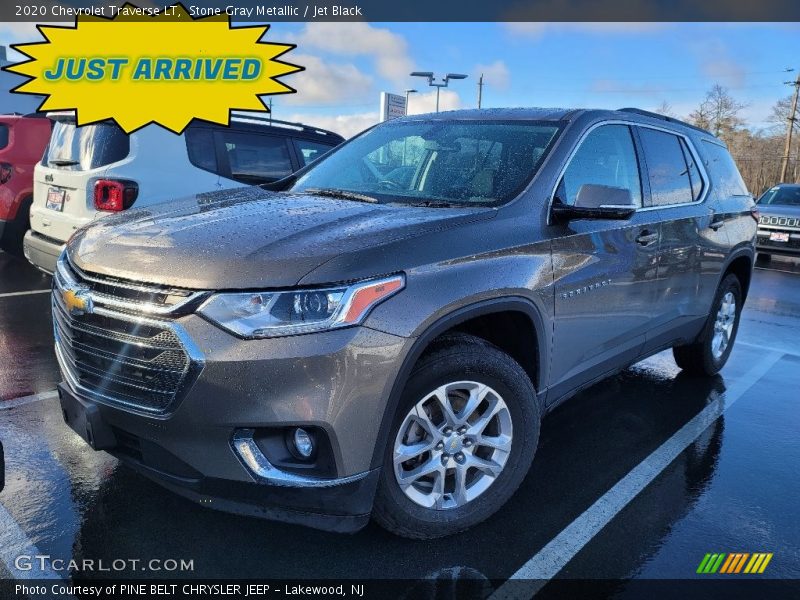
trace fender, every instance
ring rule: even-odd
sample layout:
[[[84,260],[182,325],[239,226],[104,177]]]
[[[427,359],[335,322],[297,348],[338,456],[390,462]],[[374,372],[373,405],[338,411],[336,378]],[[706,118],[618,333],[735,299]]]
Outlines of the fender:
[[[533,302],[520,296],[509,296],[482,301],[462,307],[438,319],[419,335],[403,361],[393,384],[386,406],[376,441],[370,468],[380,467],[392,424],[404,389],[413,367],[428,346],[436,337],[458,325],[479,316],[503,312],[522,312],[531,319],[536,335],[538,350],[537,381],[533,381],[542,415],[545,411],[544,400],[546,393],[546,368],[549,364],[550,346],[549,339],[546,335],[544,321],[538,309]]]
[[[746,256],[750,262],[750,267],[751,275],[755,265],[755,255],[756,253],[751,243],[745,243],[731,252],[719,274],[718,279],[717,288],[721,283],[723,278],[729,269],[732,263],[737,259]],[[745,301],[749,290],[749,284],[747,289],[743,290]]]

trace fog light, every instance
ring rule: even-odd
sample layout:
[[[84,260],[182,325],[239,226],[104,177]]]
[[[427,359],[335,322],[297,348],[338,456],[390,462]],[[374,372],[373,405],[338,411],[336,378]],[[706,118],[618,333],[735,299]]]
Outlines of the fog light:
[[[300,456],[304,458],[310,458],[314,450],[314,444],[311,435],[302,428],[298,428],[294,430],[293,438],[293,442],[295,449]]]

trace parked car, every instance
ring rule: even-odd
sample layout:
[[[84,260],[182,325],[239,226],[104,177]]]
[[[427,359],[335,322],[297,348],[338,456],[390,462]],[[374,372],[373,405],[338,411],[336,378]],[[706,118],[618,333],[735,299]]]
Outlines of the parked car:
[[[791,256],[800,256],[800,184],[779,184],[766,191],[758,200],[758,207],[760,214],[757,239],[758,259],[768,261],[773,254]]]
[[[342,531],[356,531],[372,517],[393,533],[416,538],[433,538],[461,531],[489,517],[509,499],[529,469],[537,446],[541,417],[576,392],[656,352],[672,347],[677,364],[690,374],[715,375],[730,357],[751,278],[756,230],[755,205],[723,143],[706,131],[643,111],[516,109],[450,112],[397,119],[364,132],[314,164],[271,186],[277,193],[254,188],[203,195],[94,223],[75,234],[58,263],[53,300],[57,354],[64,378],[59,391],[66,422],[96,449],[106,450],[171,489],[205,506]],[[413,177],[390,178],[399,169],[413,170]]]
[[[29,212],[33,197],[33,172],[35,164],[39,161],[50,136],[50,121],[42,116],[33,115],[3,114],[0,118],[0,247],[7,252],[22,255],[22,239],[29,227]]]
[[[149,126],[127,136],[113,121],[77,127],[72,113],[50,113],[55,123],[49,145],[35,171],[34,200],[31,212],[30,232],[24,238],[25,255],[33,265],[51,273],[64,244],[77,229],[94,220],[132,207],[146,207],[189,194],[276,181],[304,166],[343,141],[343,137],[331,132],[297,123],[291,123],[244,114],[234,114],[229,127],[206,123],[191,124],[180,137],[158,126]]]

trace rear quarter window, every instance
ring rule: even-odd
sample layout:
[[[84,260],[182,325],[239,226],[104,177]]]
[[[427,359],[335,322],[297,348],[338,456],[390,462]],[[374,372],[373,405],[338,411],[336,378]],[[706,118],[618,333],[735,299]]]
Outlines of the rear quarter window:
[[[295,138],[294,141],[297,149],[297,153],[301,161],[301,166],[304,166],[315,160],[333,148],[333,145],[302,139]]]
[[[223,130],[218,132],[222,139],[222,154],[227,164],[222,166],[223,175],[226,170],[230,178],[244,183],[257,184],[272,182],[287,176],[293,172],[289,151],[288,140],[284,137],[237,131]]]
[[[190,127],[186,130],[185,135],[188,157],[192,165],[204,170],[219,174],[214,141],[214,135],[212,129]]]
[[[0,149],[4,148],[8,145],[9,139],[9,130],[8,126],[4,124],[0,124]]]
[[[706,168],[714,186],[721,197],[740,196],[750,196],[746,186],[731,155],[726,148],[718,144],[703,140],[702,146],[704,151]]]

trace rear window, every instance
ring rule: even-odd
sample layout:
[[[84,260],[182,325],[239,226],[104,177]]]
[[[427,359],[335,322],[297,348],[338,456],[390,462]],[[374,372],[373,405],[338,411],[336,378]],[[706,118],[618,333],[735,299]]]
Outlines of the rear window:
[[[77,171],[99,168],[122,160],[130,154],[130,138],[117,125],[110,123],[100,123],[77,127],[73,121],[55,121],[50,142],[42,161],[45,166]]]
[[[725,147],[703,140],[704,144],[703,146],[707,157],[707,170],[715,186],[718,190],[720,195],[724,197],[737,196],[750,196],[746,186],[731,155]]]
[[[8,145],[9,137],[9,130],[8,126],[4,124],[0,124],[0,149],[4,148]]]
[[[302,166],[304,166],[315,160],[333,148],[332,145],[301,139],[295,139],[295,143],[302,162]]]
[[[209,129],[195,128],[190,127],[186,130],[185,135],[189,160],[196,167],[219,174],[216,157],[213,131]]]

